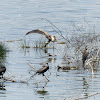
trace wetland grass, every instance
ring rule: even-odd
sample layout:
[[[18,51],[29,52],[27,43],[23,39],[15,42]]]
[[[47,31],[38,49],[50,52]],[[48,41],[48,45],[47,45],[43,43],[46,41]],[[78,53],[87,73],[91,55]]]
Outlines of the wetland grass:
[[[63,51],[59,51],[58,48],[56,48],[57,52],[63,57],[67,64],[70,62],[72,62],[69,64],[72,64],[76,66],[80,66],[80,62],[81,62],[81,66],[83,66],[82,61],[82,57],[84,53],[83,53],[85,49],[86,45],[88,47],[89,51],[89,53],[87,59],[85,59],[84,67],[85,66],[91,66],[96,65],[93,63],[100,61],[100,33],[97,33],[95,27],[96,26],[91,25],[84,19],[83,23],[72,23],[72,26],[68,26],[67,30],[65,34],[66,34],[66,38],[65,35],[64,37],[62,31],[60,29],[47,19],[46,19],[45,18],[41,20],[45,20],[50,24],[54,32],[58,34],[60,38],[62,38],[65,42],[60,43],[62,44],[66,44],[64,45],[65,49]],[[41,39],[39,40],[38,41],[33,43],[31,47],[30,42],[31,41],[28,41],[24,40],[24,42],[21,47],[24,48],[35,48],[41,50],[39,49],[43,48],[46,42],[45,40]],[[95,49],[96,47],[98,53],[94,53]],[[50,48],[49,46],[45,48]],[[95,58],[99,57],[98,58],[98,59]],[[93,60],[96,59],[95,61]],[[70,33],[70,37],[69,35]],[[59,43],[58,45],[60,45]]]
[[[44,48],[46,41],[46,40],[41,38],[37,41],[33,42],[30,40],[26,40],[25,38],[22,42],[21,40],[21,48],[25,49],[29,48],[33,48],[40,49]],[[54,48],[52,46],[48,44],[49,45],[45,47],[46,49],[49,48]]]
[[[76,22],[77,23],[72,23],[72,26],[68,26],[68,28],[66,30],[66,37],[64,36],[63,35],[62,31],[60,29],[47,19],[44,18],[43,20],[46,20],[51,26],[54,32],[55,31],[64,41],[65,39],[65,48],[63,52],[63,54],[65,56],[61,56],[65,58],[67,64],[68,62],[67,58],[68,59],[69,58],[73,64],[73,65],[78,66],[80,66],[80,61],[81,63],[81,66],[83,66],[84,63],[85,68],[87,65],[87,67],[89,66],[92,70],[93,73],[93,67],[96,67],[99,63],[96,62],[99,62],[100,62],[100,33],[98,32],[96,32],[96,28],[94,24],[89,23],[84,17],[83,22],[78,23]],[[85,60],[85,63],[82,60],[82,58],[84,54],[85,47],[88,47],[89,53],[88,52],[88,56]],[[62,54],[60,51],[59,52]],[[98,64],[94,64],[96,63],[97,63]],[[70,33],[70,37],[69,35]],[[100,66],[99,64],[98,66]],[[83,62],[83,64],[82,63]]]
[[[81,62],[81,66],[83,66],[85,68],[91,68],[92,72],[92,76],[93,74],[93,68],[94,68],[98,65],[94,63],[100,62],[100,40],[99,42],[100,38],[100,33],[93,33],[87,32],[89,33],[83,32],[81,30],[81,34],[77,34],[77,32],[75,35],[75,33],[71,36],[69,40],[70,41],[70,45],[69,42],[67,42],[65,52],[65,56],[68,57],[69,55],[68,51],[69,53],[70,51],[71,56],[71,60],[73,57],[73,60],[74,64],[79,65],[80,65],[80,61]],[[84,52],[86,47],[88,48],[88,52]],[[100,66],[99,64],[98,66]]]
[[[25,39],[21,41],[21,48],[24,48],[22,49],[26,48],[30,48],[30,41],[26,41],[26,39]]]
[[[40,41],[34,42],[34,48],[44,48],[46,41],[42,40],[43,39],[38,40]]]

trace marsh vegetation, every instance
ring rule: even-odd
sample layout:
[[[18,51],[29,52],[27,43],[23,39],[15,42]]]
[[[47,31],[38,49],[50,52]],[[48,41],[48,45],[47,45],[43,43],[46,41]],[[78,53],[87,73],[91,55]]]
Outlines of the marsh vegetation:
[[[42,58],[38,58],[38,54],[36,57],[37,60],[40,59],[42,62],[42,64],[37,62],[36,65],[39,66],[39,65],[41,66],[39,70],[38,69],[39,73],[42,69],[43,73],[43,76],[45,80],[45,86],[43,86],[43,89],[44,89],[48,83],[50,81],[47,81],[44,74],[48,69],[51,70],[51,68],[49,64],[53,63],[51,62],[55,63],[55,67],[57,71],[56,74],[56,78],[57,77],[62,75],[58,75],[57,73],[61,72],[63,74],[64,72],[75,71],[80,71],[80,69],[86,71],[87,71],[87,68],[91,73],[93,79],[94,77],[94,72],[97,71],[100,66],[100,33],[96,33],[95,29],[90,27],[90,25],[88,25],[88,30],[85,25],[77,26],[75,24],[69,28],[73,30],[66,31],[66,33],[64,36],[62,31],[58,28],[52,23],[48,20],[46,19],[50,24],[52,28],[53,32],[54,32],[57,34],[58,40],[55,44],[51,43],[45,48],[44,47],[45,44],[47,40],[45,38],[41,38],[35,41],[31,41],[33,40],[27,38],[23,39],[21,39],[21,41],[14,40],[16,41],[16,43],[20,44],[20,48],[24,51],[22,52],[26,52],[25,56],[26,56],[28,55],[26,54],[31,52],[31,54],[29,55],[34,56],[32,53],[33,51],[36,54],[39,52],[41,52],[39,56]],[[41,75],[34,75],[37,70],[33,65],[35,62],[33,64],[33,60],[29,60],[27,66],[27,62],[26,65],[27,67],[28,65],[32,68],[31,69],[29,72],[29,78],[25,80],[16,80],[17,76],[14,76],[12,73],[8,72],[8,73],[10,76],[10,78],[5,76],[3,79],[4,81],[8,82],[12,82],[24,84],[30,84],[31,86],[31,82],[33,85],[33,80],[34,80],[36,76],[40,81],[35,81],[34,85],[35,84],[37,88],[39,88],[39,84],[43,83],[43,79],[40,79],[39,76]],[[3,43],[1,43],[0,48],[0,57],[2,58],[1,62],[2,61],[5,59],[7,51],[7,49]],[[88,53],[84,61],[84,67],[83,64],[82,58],[84,54],[84,50],[87,48],[88,49]],[[57,58],[58,60],[58,55],[60,59],[59,62],[60,63],[56,63]],[[97,93],[92,95],[88,95],[87,97],[95,95],[99,93],[98,91]],[[10,42],[7,41],[9,47]],[[42,93],[42,91],[38,92],[37,90],[37,93]],[[42,61],[44,58],[47,61]],[[51,75],[52,74],[52,70],[49,74]],[[44,66],[48,63],[48,68],[47,66]],[[44,72],[44,69],[45,67],[47,68]],[[61,58],[62,60],[62,62],[60,62]],[[45,91],[43,90],[43,94]],[[14,44],[13,40],[12,43]],[[37,51],[38,49],[38,52],[35,52]],[[69,35],[70,32],[70,37]],[[27,51],[28,49],[28,52],[25,51]],[[81,97],[84,98],[86,97]],[[31,50],[29,50],[30,48]],[[25,57],[27,58],[29,57]],[[44,68],[41,68],[42,67]],[[32,52],[31,51],[32,50]]]

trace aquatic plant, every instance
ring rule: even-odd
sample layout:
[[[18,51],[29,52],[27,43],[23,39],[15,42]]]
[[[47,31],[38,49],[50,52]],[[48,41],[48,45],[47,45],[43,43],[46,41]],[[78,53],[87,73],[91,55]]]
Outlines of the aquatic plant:
[[[30,48],[30,41],[26,41],[26,39],[25,39],[21,41],[21,48],[24,48],[22,49],[26,48]]]
[[[25,49],[28,48],[38,48],[36,49],[40,48],[38,49],[43,48],[44,48],[46,42],[47,41],[42,38],[41,37],[38,41],[32,42],[34,41],[23,39],[25,40],[21,41],[21,48]],[[46,48],[52,48],[49,44]]]
[[[62,56],[66,61],[66,63],[72,62],[74,66],[76,63],[76,66],[80,66],[80,61],[81,63],[81,67],[82,65],[82,58],[83,52],[86,46],[87,46],[89,51],[89,55],[86,60],[87,60],[85,65],[87,66],[91,66],[90,67],[92,70],[93,73],[93,67],[95,64],[95,63],[100,61],[100,33],[97,33],[96,30],[95,25],[91,24],[87,21],[84,18],[83,21],[81,24],[76,22],[77,23],[72,22],[72,24],[71,22],[72,26],[68,26],[68,28],[66,30],[66,37],[64,36],[63,35],[62,31],[60,29],[47,19],[43,18],[43,20],[46,20],[51,26],[54,32],[55,31],[64,41],[65,39],[66,46],[65,44],[65,48],[63,52],[63,54],[60,50],[59,52],[58,49],[56,49]],[[70,36],[67,35],[71,34],[70,35]],[[97,64],[96,65],[97,67]]]
[[[45,45],[46,41],[41,38],[42,39],[37,40],[39,41],[34,42],[34,46],[32,47],[37,48],[43,48]]]

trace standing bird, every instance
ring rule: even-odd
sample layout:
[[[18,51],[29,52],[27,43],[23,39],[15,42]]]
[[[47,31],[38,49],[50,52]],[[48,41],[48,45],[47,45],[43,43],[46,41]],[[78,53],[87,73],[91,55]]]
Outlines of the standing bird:
[[[44,35],[45,35],[45,36],[48,40],[48,42],[46,42],[44,47],[45,47],[51,42],[56,42],[57,41],[56,36],[50,35],[48,33],[41,29],[37,29],[35,30],[29,31],[29,32],[25,34],[27,35],[33,33],[38,33]]]
[[[44,79],[47,84],[47,80],[50,81],[46,78],[46,76],[44,75],[44,72],[46,72],[49,69],[49,66],[48,63],[46,63],[47,64],[47,66],[44,66],[36,71],[36,75],[38,73],[38,74],[42,74],[43,75]],[[47,79],[47,80],[46,79]]]
[[[0,75],[1,77],[0,78],[3,78],[3,74],[5,73],[6,69],[6,67],[1,65],[0,68]]]
[[[89,52],[88,53],[88,48],[86,46],[82,56],[83,68],[85,64],[85,62],[87,59]]]
[[[42,74],[44,77],[44,72],[46,72],[49,68],[49,66],[47,62],[47,66],[44,66],[36,71],[36,75],[38,72],[38,74]]]
[[[36,75],[38,73],[38,74],[42,74],[46,83],[47,83],[47,80],[49,81],[44,74],[49,69],[49,66],[48,63],[46,63],[47,64],[47,66],[44,66],[36,71]],[[35,74],[34,75],[35,75]],[[46,80],[47,79],[47,80]]]
[[[30,64],[27,65],[31,66],[32,68],[35,69],[36,73],[30,77],[32,77],[37,74],[42,74],[46,83],[47,83],[47,80],[49,81],[44,74],[49,69],[49,66],[48,63],[46,63],[48,65],[44,66],[41,68],[37,70],[37,69],[31,66]],[[47,80],[46,79],[47,79]]]

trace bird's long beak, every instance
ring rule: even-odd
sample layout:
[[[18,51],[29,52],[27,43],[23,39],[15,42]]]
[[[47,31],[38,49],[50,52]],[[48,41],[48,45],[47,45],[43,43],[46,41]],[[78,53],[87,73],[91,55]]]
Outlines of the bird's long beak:
[[[54,42],[57,42],[57,39],[55,38]]]

